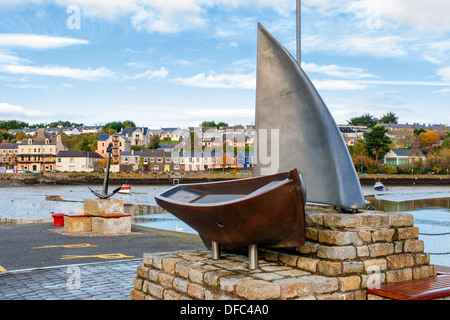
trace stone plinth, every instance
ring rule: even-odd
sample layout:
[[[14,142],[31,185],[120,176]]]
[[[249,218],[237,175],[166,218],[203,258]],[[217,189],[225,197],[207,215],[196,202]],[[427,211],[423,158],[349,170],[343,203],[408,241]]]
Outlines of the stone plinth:
[[[114,215],[96,216],[92,218],[92,232],[99,233],[106,235],[112,235],[127,234],[131,232],[131,215],[127,215]]]
[[[376,287],[384,283],[391,283],[437,276],[437,267],[430,264],[430,255],[424,252],[424,242],[418,239],[419,234],[412,215],[403,213],[388,213],[376,211],[365,211],[355,214],[347,214],[321,208],[308,207],[306,213],[306,243],[302,247],[279,250],[259,249],[259,267],[254,270],[248,269],[248,257],[226,253],[218,260],[212,260],[209,251],[186,251],[158,254],[144,254],[143,265],[137,268],[137,275],[133,281],[134,289],[130,291],[131,299],[158,299],[167,300],[190,299],[202,300],[231,299],[268,299],[275,300],[298,299],[343,299],[362,300],[377,298],[367,293],[366,289]]]
[[[97,216],[115,215],[120,214],[124,214],[124,205],[123,200],[115,199],[84,199],[84,214],[88,215]]]
[[[77,233],[90,232],[92,229],[92,216],[88,215],[64,215],[64,231],[66,232],[73,233]]]

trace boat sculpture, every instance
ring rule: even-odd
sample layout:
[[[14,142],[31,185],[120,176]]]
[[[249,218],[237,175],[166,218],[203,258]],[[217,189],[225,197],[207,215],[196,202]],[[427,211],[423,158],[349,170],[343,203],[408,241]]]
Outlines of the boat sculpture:
[[[305,236],[305,216],[304,212],[306,193],[302,175],[295,168],[291,171],[265,176],[227,181],[207,183],[185,184],[175,186],[155,197],[157,204],[171,213],[198,232],[206,246],[212,248],[214,260],[220,258],[220,245],[232,248],[249,246],[249,255],[255,255],[257,245],[268,248],[285,247],[294,247],[303,245]],[[250,257],[250,268],[254,268],[257,263],[257,259]]]
[[[256,109],[255,126],[258,137],[258,147],[257,160],[253,172],[254,176],[265,175],[261,154],[261,142],[269,152],[278,149],[278,159],[272,159],[277,165],[272,173],[281,172],[295,168],[303,172],[307,190],[308,202],[332,205],[346,211],[354,212],[365,207],[364,197],[358,177],[348,151],[341,134],[331,114],[317,91],[299,64],[281,44],[260,25],[258,25],[257,79],[256,86]],[[261,141],[261,130],[265,130],[269,137],[272,130],[279,130],[279,141]]]

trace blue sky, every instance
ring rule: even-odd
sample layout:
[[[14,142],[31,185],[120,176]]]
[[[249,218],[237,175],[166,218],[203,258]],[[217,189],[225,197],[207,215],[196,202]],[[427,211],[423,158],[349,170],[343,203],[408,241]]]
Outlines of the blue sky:
[[[0,120],[21,120],[32,123],[66,120],[90,125],[131,119],[138,125],[152,128],[196,126],[205,120],[225,121],[231,124],[254,124],[257,23],[259,22],[296,57],[296,35],[295,0],[85,0],[0,0]],[[302,0],[302,67],[313,82],[338,123],[344,123],[352,117],[368,113],[378,117],[390,111],[396,113],[401,123],[450,124],[450,0],[335,0]]]

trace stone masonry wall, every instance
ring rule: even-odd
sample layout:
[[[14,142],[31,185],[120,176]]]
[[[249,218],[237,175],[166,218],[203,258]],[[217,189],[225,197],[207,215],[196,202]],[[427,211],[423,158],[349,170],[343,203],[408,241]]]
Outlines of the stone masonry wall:
[[[321,208],[308,207],[306,214],[306,244],[293,250],[274,250],[259,249],[259,267],[254,270],[248,270],[248,256],[225,253],[220,260],[212,260],[209,251],[185,251],[143,255],[143,264],[137,268],[137,275],[133,281],[134,289],[130,291],[131,299],[153,299],[174,300],[183,299],[206,300],[240,299],[259,300],[315,299],[352,300],[378,299],[377,297],[366,293],[367,287],[390,283],[437,276],[437,267],[430,264],[430,255],[424,252],[424,242],[418,239],[419,231],[414,225],[413,215],[402,213],[388,213],[376,211],[365,211],[355,214],[347,214]]]

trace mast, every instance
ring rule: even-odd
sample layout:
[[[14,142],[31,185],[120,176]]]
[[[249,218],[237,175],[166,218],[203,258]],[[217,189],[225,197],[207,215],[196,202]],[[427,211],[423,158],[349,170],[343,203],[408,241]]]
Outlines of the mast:
[[[296,12],[297,16],[297,33],[297,61],[300,66],[301,62],[301,0],[296,0],[297,4],[297,8]]]

